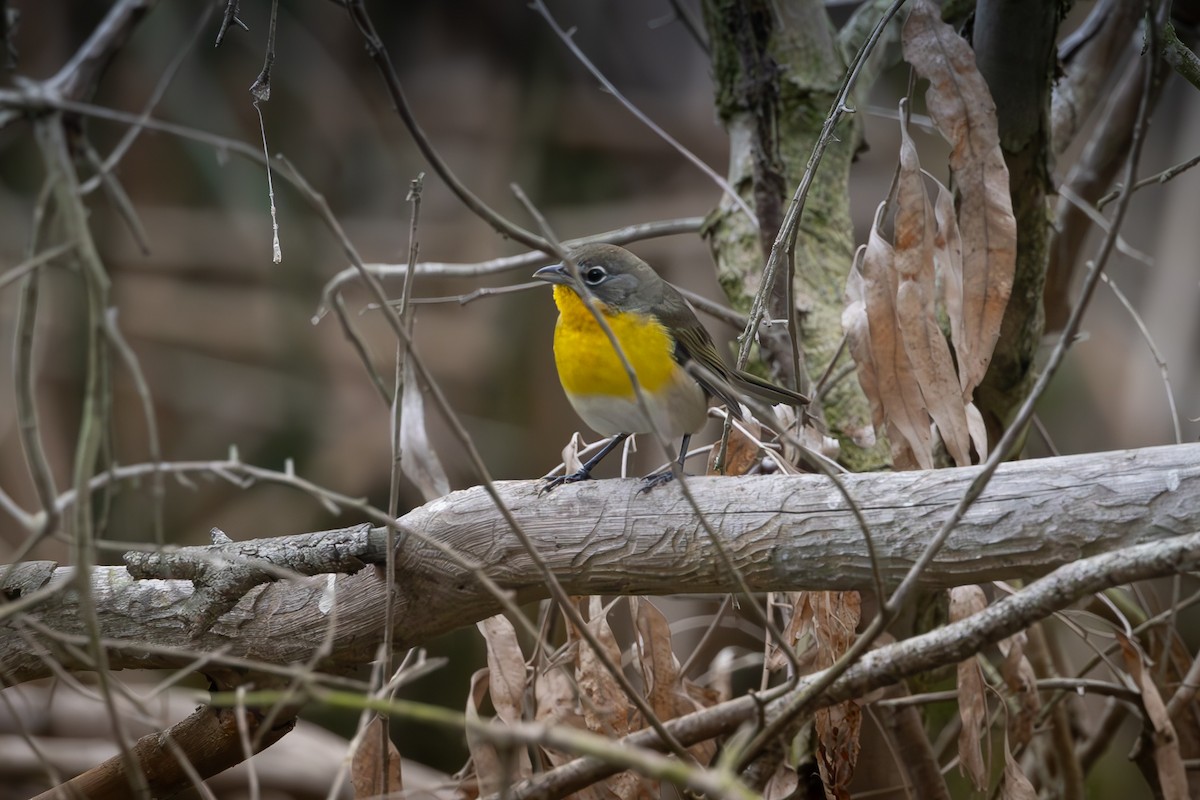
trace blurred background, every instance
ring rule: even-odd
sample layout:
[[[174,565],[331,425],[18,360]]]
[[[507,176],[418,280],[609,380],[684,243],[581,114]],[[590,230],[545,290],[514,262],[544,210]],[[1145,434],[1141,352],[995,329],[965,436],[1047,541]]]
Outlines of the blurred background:
[[[113,283],[118,321],[146,372],[168,461],[218,460],[234,447],[247,463],[278,469],[290,458],[299,476],[386,508],[390,454],[388,410],[332,315],[314,323],[324,284],[348,265],[338,243],[304,200],[282,180],[274,181],[283,263],[273,265],[266,175],[260,167],[220,147],[144,130],[116,170],[146,232],[146,252],[101,191],[91,195],[92,228]],[[539,16],[520,1],[374,3],[371,11],[418,119],[451,168],[481,198],[522,226],[534,226],[508,186],[520,185],[563,239],[647,221],[706,215],[720,196],[711,182],[599,87]],[[403,263],[408,250],[410,180],[426,172],[418,234],[421,261],[469,263],[522,252],[465,209],[428,169],[396,114],[353,26],[335,3],[281,2],[271,100],[261,107],[270,153],[283,153],[327,201],[366,262]],[[554,467],[573,430],[583,430],[557,385],[550,353],[554,311],[548,289],[419,306],[416,345],[474,439],[494,478],[531,479]],[[247,90],[262,68],[270,2],[240,7],[249,32],[233,28],[215,49],[218,12],[201,21],[201,4],[160,3],[110,66],[95,103],[139,114],[177,58],[178,68],[152,115],[261,149],[258,118]],[[708,60],[663,0],[549,4],[582,49],[629,99],[720,174],[726,170],[727,140],[714,111]],[[1085,321],[1086,332],[1039,412],[1059,451],[1066,453],[1163,444],[1174,439],[1160,370],[1130,313],[1102,286]],[[1118,253],[1108,273],[1132,301],[1166,362],[1187,441],[1197,437],[1200,336],[1197,312],[1200,178],[1193,172],[1137,195],[1123,233],[1132,250],[1149,254],[1152,264]],[[236,539],[284,535],[355,523],[288,489],[260,486],[247,490],[207,478],[187,487],[168,480],[167,537],[178,544],[206,543],[214,525]],[[66,487],[79,422],[84,331],[77,276],[51,269],[37,334],[38,396],[42,435],[60,487]],[[38,80],[56,73],[102,17],[107,5],[75,0],[9,4],[21,11],[17,74]],[[0,273],[23,260],[42,171],[27,123],[0,130]],[[860,242],[891,179],[897,152],[894,111],[908,71],[896,68],[877,85],[865,117],[868,147],[856,164],[851,197]],[[0,295],[0,487],[27,510],[37,505],[15,429],[11,361],[16,293],[10,284]],[[1152,128],[1141,171],[1148,174],[1195,155],[1200,109],[1195,92],[1172,75]],[[691,233],[630,245],[674,282],[714,298],[720,297],[706,244]],[[130,464],[148,459],[144,419],[127,371],[114,369],[115,462]],[[101,535],[114,541],[149,542],[150,501],[142,486],[120,487]],[[347,291],[348,306],[384,375],[394,360],[394,340],[360,288]],[[472,279],[417,278],[419,297],[452,297],[527,281],[533,267]],[[479,482],[430,404],[430,435],[456,489]],[[124,136],[126,125],[91,119],[85,124],[102,157]],[[459,743],[425,739],[426,759],[450,771],[462,762]],[[471,664],[453,663],[438,685],[465,695]],[[24,533],[0,514],[0,545],[15,550]],[[33,557],[67,560],[64,542],[47,542]],[[479,649],[473,631],[444,645]],[[835,20],[845,19],[852,4],[830,4]],[[401,512],[422,502],[408,486]],[[942,153],[942,143],[920,134],[917,143]],[[734,332],[705,317],[718,339]],[[1078,145],[1059,164],[1060,178],[1079,151]],[[1048,450],[1031,436],[1031,455]],[[386,285],[399,298],[400,280]]]

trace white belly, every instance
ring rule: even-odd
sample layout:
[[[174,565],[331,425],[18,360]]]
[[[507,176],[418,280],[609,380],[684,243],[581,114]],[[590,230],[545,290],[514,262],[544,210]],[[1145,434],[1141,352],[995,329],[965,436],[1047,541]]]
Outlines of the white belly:
[[[568,399],[576,412],[586,424],[598,433],[609,436],[624,433],[651,433],[655,427],[665,437],[672,439],[697,432],[704,426],[707,414],[707,399],[699,385],[681,369],[674,380],[654,394],[643,392],[655,426],[651,426],[635,397],[627,399],[609,395],[586,395],[567,393]]]

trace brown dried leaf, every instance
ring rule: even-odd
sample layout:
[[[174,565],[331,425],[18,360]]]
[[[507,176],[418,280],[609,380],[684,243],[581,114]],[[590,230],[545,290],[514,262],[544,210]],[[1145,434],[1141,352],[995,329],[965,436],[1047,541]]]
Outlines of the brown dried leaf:
[[[580,690],[584,719],[588,730],[614,737],[622,736],[630,732],[628,699],[615,679],[585,641],[578,640],[576,652],[576,681]],[[604,649],[611,663],[619,665],[621,661],[621,653],[607,619],[607,613],[599,597],[587,597],[589,612],[588,627]]]
[[[861,746],[860,737],[862,713],[859,701],[851,700],[833,707],[816,712],[814,720],[819,741],[817,756],[818,768],[824,785],[826,797],[838,800],[850,800],[849,788]]]
[[[564,474],[568,475],[579,471],[582,467],[583,462],[578,453],[585,448],[586,444],[579,433],[575,432],[561,451],[561,455],[564,466]]]
[[[728,699],[719,686],[705,685],[698,684],[686,678],[682,678],[682,688],[690,707],[686,713],[696,710],[713,707]]]
[[[910,457],[923,469],[934,468],[929,417],[907,353],[899,339],[899,325],[895,303],[898,287],[892,246],[881,236],[878,215],[869,236],[862,263],[863,293],[870,337],[871,359],[875,366],[878,400],[882,406],[892,450],[893,467],[898,467]]]
[[[839,800],[850,800],[849,786],[861,747],[860,737],[862,717],[860,700],[854,699],[816,711],[814,725],[818,741],[817,762],[827,797]],[[821,669],[829,667],[848,650],[854,641],[856,629],[861,618],[861,598],[858,592],[811,592],[805,602],[811,608],[813,633],[817,651],[816,668]]]
[[[926,407],[938,428],[948,451],[958,466],[970,466],[970,439],[958,378],[948,344],[937,322],[935,299],[937,290],[934,266],[934,215],[928,199],[916,148],[905,126],[902,123],[897,202],[894,226],[895,264],[898,275],[896,310],[899,330]]]
[[[962,245],[961,234],[958,228],[953,195],[945,185],[935,179],[938,187],[938,193],[934,206],[935,225],[934,246],[934,264],[940,290],[940,298],[950,326],[951,340],[957,352],[963,339],[963,284]],[[964,392],[964,400],[970,400],[970,394],[962,384],[960,375],[960,385]]]
[[[963,250],[963,335],[956,345],[964,396],[968,398],[986,373],[999,333],[1004,311],[1011,293],[1016,261],[1016,225],[1012,210],[1008,171],[1001,151],[994,101],[977,67],[973,50],[951,27],[940,20],[938,7],[928,0],[916,0],[902,33],[904,56],[921,77],[931,81],[924,98],[932,121],[951,147],[949,162],[954,181],[961,195],[958,218]]]
[[[538,675],[535,684],[535,695],[537,704],[536,721],[549,726],[565,725],[582,730],[586,728],[583,718],[579,713],[576,704],[576,696],[571,679],[561,668],[553,667]],[[571,796],[583,800],[608,800],[622,796],[612,791],[604,782],[574,791]],[[543,756],[543,765],[557,767],[573,761],[578,757],[577,753],[557,750],[543,746],[539,749]],[[611,785],[615,778],[605,782]]]
[[[1007,687],[1019,700],[1019,711],[1008,716],[1008,736],[1020,746],[1028,743],[1032,737],[1034,724],[1041,706],[1036,687],[1036,674],[1030,662],[1024,654],[1025,634],[1021,632],[1000,642],[999,648],[1005,656],[1005,660],[1001,665],[1001,674]]]
[[[817,650],[816,669],[827,669],[850,648],[856,636],[856,630],[861,618],[861,597],[859,593],[851,591],[844,592],[823,591],[807,593],[807,601],[811,608],[813,631]]]
[[[1005,768],[1000,789],[1000,800],[1036,800],[1037,793],[1031,783],[1025,776],[1018,763],[1013,756],[1006,738],[1004,746]]]
[[[956,586],[950,590],[949,619],[951,623],[960,621],[984,610],[987,604],[986,595],[979,585]]]
[[[732,476],[747,474],[758,463],[760,456],[760,448],[758,443],[762,437],[762,426],[750,418],[742,420],[741,424],[754,438],[748,437],[737,424],[732,426],[726,450],[726,462],[724,474]],[[714,447],[710,453],[706,473],[710,475],[716,474],[715,461],[719,454],[719,447]]]
[[[669,624],[663,614],[650,602],[643,598],[631,597],[629,601],[639,635],[638,652],[646,695],[651,708],[660,720],[669,720],[676,716],[676,696],[681,687],[679,683],[678,663],[673,654]]]
[[[586,725],[578,705],[575,687],[570,677],[561,668],[552,668],[538,675],[535,684],[535,700],[537,704],[535,719],[538,723],[555,726],[565,726],[586,731]],[[572,760],[577,756],[573,753],[542,746],[541,751],[550,765],[559,766]]]
[[[850,352],[855,362],[859,383],[871,406],[873,425],[877,428],[884,428],[883,407],[879,397],[877,369],[871,347],[869,320],[866,309],[866,289],[861,270],[867,246],[863,245],[857,249],[848,277],[844,295],[845,303],[841,319]]]
[[[1152,733],[1149,744],[1153,747],[1153,757],[1162,797],[1168,800],[1186,800],[1189,796],[1187,776],[1180,750],[1179,741],[1165,704],[1149,670],[1145,670],[1144,657],[1137,645],[1122,632],[1117,634],[1126,668],[1141,696],[1141,702]]]
[[[679,664],[673,653],[669,624],[662,612],[647,599],[635,597],[628,599],[639,635],[639,657],[647,699],[658,719],[665,721],[713,705],[717,702],[717,693],[683,680],[679,670]],[[708,764],[716,754],[716,744],[710,741],[695,744],[689,750],[700,764]]]
[[[697,684],[687,679],[682,679],[682,689],[676,696],[676,716],[680,716],[715,706],[722,700],[719,690]],[[697,763],[703,766],[711,766],[717,754],[717,743],[714,739],[696,743],[687,749]]]
[[[620,800],[619,797],[606,786],[607,783],[612,783],[614,779],[610,779],[606,782],[592,785],[584,788],[572,793],[570,796],[579,800]]]
[[[413,363],[414,358],[406,358],[403,367],[403,386],[401,394],[401,412],[399,442],[401,456],[400,465],[401,471],[421,492],[426,502],[445,495],[450,491],[449,480],[428,438],[423,396]]]
[[[507,763],[489,739],[474,724],[480,722],[479,709],[488,693],[488,677],[486,669],[481,669],[470,677],[470,693],[467,699],[467,721],[472,724],[467,725],[467,749],[475,769],[475,780],[479,785],[479,794],[494,794],[507,783],[528,776],[534,771],[529,768],[529,754],[524,748],[513,752]]]
[[[507,724],[515,724],[522,720],[527,674],[524,658],[512,623],[502,615],[495,615],[476,624],[485,640],[488,666],[490,675],[489,679],[491,699],[497,715]]]
[[[619,800],[658,800],[661,791],[659,783],[633,772],[623,772],[608,779],[603,783],[593,787],[602,792],[599,796]]]
[[[833,461],[840,461],[841,445],[837,438],[824,434],[813,425],[799,426],[796,412],[786,406],[776,406],[777,415],[782,419],[785,415],[791,418],[781,425],[786,430],[794,431],[795,443],[791,437],[783,442],[784,459],[780,466],[789,468],[780,470],[789,474],[798,474],[802,471],[793,466],[802,462],[803,447],[820,454]],[[870,447],[875,445],[875,437],[873,428],[867,426],[857,430],[843,429],[843,433],[853,438],[857,445],[861,441],[857,437],[865,431],[866,439],[862,446]],[[782,408],[783,414],[777,414]]]
[[[401,792],[403,788],[401,777],[401,757],[394,743],[385,735],[386,727],[383,718],[376,716],[367,726],[352,761],[351,780],[356,800]],[[386,748],[382,745],[386,737]]]
[[[770,605],[785,608],[790,605],[792,609],[788,622],[782,634],[783,642],[795,651],[799,642],[809,631],[811,620],[811,609],[805,609],[806,592],[787,592],[782,601],[774,600]],[[767,643],[766,670],[772,672],[779,670],[790,662],[773,639]]]
[[[796,769],[782,761],[777,767],[764,788],[763,795],[764,800],[785,800],[794,796],[799,786],[799,778]]]
[[[889,421],[887,433],[891,445],[890,454],[893,471],[909,471],[928,468],[919,461],[912,447],[903,439],[903,435],[898,431],[893,423]]]
[[[978,791],[983,791],[988,786],[988,771],[984,762],[981,738],[981,733],[987,721],[986,691],[982,670],[976,657],[957,663],[958,710],[962,722],[958,739],[958,750],[961,769]],[[981,587],[972,585],[952,588],[950,596],[949,619],[954,622],[964,619],[986,608],[986,597]]]
[[[966,416],[971,439],[981,462],[988,458],[989,449],[986,426],[981,413],[973,402],[968,402],[966,406]]]
[[[904,122],[902,113],[900,129],[901,139],[899,172],[897,178],[897,189],[893,241],[895,249],[895,266],[900,279],[932,284],[933,265],[934,233],[932,215],[916,148]]]
[[[581,729],[585,727],[577,709],[577,699],[576,692],[571,680],[560,668],[554,667],[538,674],[534,685],[534,696],[536,707],[534,718],[536,722],[557,725],[565,724]]]
[[[638,655],[647,698],[658,719],[665,720],[674,716],[674,695],[672,690],[678,671],[671,649],[671,637],[665,617],[647,601],[635,597],[628,600],[639,635]],[[659,797],[660,782],[626,771],[609,779],[604,784],[615,796],[624,800]]]
[[[561,668],[553,667],[546,671],[538,673],[534,682],[534,698],[536,705],[534,720],[540,724],[559,726],[564,725],[582,730],[586,728],[582,716],[578,713],[576,694],[571,680]],[[574,759],[574,754],[556,750],[542,746],[541,750],[545,760],[555,767]]]
[[[709,673],[711,677],[709,688],[715,697],[717,703],[724,702],[732,698],[733,671],[732,666],[735,659],[733,648],[725,647],[718,652],[709,666]]]

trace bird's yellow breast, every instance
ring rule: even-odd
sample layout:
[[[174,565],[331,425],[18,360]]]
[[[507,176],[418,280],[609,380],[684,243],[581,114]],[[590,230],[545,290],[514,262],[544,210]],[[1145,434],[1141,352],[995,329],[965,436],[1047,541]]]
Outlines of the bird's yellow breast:
[[[565,285],[555,285],[554,298],[560,314],[555,330],[554,349],[556,364],[561,384],[568,394],[632,396],[633,390],[626,370],[604,331],[576,293]],[[601,312],[645,392],[654,393],[671,383],[681,368],[673,359],[674,341],[665,327],[652,317],[643,314],[611,311],[601,305]]]

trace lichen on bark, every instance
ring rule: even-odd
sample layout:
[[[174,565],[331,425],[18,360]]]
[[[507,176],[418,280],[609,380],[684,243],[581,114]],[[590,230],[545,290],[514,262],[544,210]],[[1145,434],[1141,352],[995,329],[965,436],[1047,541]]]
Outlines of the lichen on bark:
[[[729,182],[758,215],[758,226],[727,196],[709,216],[704,231],[717,263],[719,280],[735,308],[745,311],[759,288],[764,265],[794,188],[799,184],[846,71],[846,61],[825,8],[818,2],[786,2],[705,0],[704,9],[713,61],[716,108],[730,138]],[[861,137],[861,125],[852,115],[838,128],[837,139],[825,152],[801,216],[795,244],[794,296],[802,354],[798,387],[804,392],[813,378],[821,374],[837,352],[842,336],[841,315],[845,277],[855,251],[848,196],[849,168]],[[842,462],[854,470],[879,469],[887,464],[886,446],[862,447],[871,429],[870,408],[852,374],[844,378],[824,396],[821,411],[830,434],[840,441]],[[773,378],[791,382],[791,355],[782,324],[760,331],[760,353]],[[767,311],[772,319],[783,319],[788,306],[782,281],[773,292]]]

